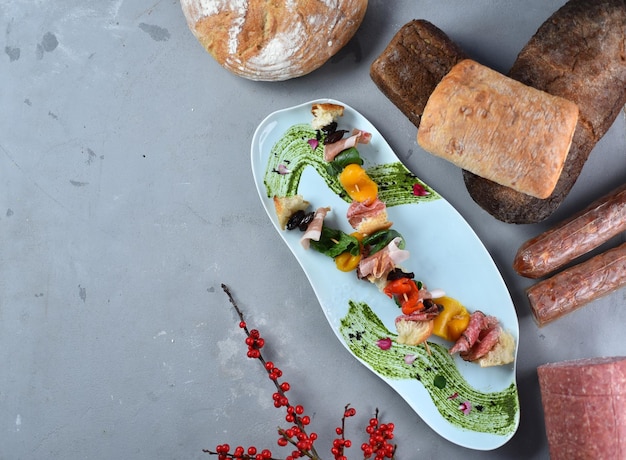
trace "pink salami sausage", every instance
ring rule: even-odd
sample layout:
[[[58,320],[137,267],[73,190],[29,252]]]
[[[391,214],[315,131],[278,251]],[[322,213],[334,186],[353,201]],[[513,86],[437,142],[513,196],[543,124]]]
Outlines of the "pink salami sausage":
[[[545,425],[551,460],[594,459],[626,459],[626,412],[623,407],[626,396],[626,357],[605,357],[603,358],[590,358],[546,364],[537,368],[545,421]]]
[[[540,278],[556,270],[571,261],[604,243],[614,236],[626,230],[626,184],[620,187],[597,200],[582,211],[545,232],[527,241],[519,248],[513,263],[513,267],[520,275],[530,278]]]
[[[571,312],[598,298],[626,285],[626,242],[619,246],[598,255],[586,261],[565,270],[528,288],[526,292],[530,303],[531,310],[538,325],[542,326]]]

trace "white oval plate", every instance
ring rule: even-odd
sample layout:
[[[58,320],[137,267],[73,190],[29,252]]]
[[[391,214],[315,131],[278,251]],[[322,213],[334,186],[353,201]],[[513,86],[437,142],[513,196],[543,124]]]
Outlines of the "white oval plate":
[[[251,158],[253,175],[260,198],[271,221],[300,264],[309,280],[330,325],[343,345],[361,362],[396,390],[428,425],[443,437],[456,444],[476,450],[490,450],[500,447],[514,435],[519,423],[519,405],[515,377],[515,364],[486,368],[451,357],[445,351],[451,344],[433,336],[429,341],[429,351],[424,346],[408,347],[394,342],[390,350],[382,350],[376,345],[378,338],[395,338],[394,318],[400,313],[397,306],[371,283],[357,279],[354,273],[345,273],[336,269],[333,260],[313,250],[305,250],[300,243],[301,232],[280,230],[272,198],[274,191],[265,185],[266,174],[275,183],[295,178],[294,172],[282,175],[272,171],[276,166],[275,145],[293,125],[310,125],[312,103],[327,102],[343,105],[346,113],[338,121],[340,129],[358,128],[372,133],[371,143],[357,146],[366,167],[400,162],[393,151],[374,126],[355,110],[340,101],[320,99],[272,113],[259,125],[252,139]],[[519,328],[516,313],[508,290],[490,255],[469,225],[453,207],[421,181],[432,194],[422,201],[414,197],[415,202],[388,207],[388,214],[394,228],[404,236],[411,257],[403,265],[430,289],[439,288],[462,303],[471,311],[478,310],[497,317],[518,342]],[[323,206],[332,207],[324,223],[349,233],[353,231],[345,217],[348,204],[333,191],[314,167],[305,166],[297,183],[297,192],[310,202],[312,209]],[[288,148],[307,146],[306,139],[300,138]],[[287,168],[298,169],[293,162],[284,164]]]

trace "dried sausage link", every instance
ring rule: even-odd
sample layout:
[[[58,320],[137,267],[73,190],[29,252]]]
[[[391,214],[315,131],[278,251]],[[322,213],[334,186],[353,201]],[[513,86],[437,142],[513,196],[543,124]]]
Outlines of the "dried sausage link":
[[[611,238],[626,230],[626,183],[596,201],[580,212],[545,232],[527,241],[519,248],[513,263],[513,267],[520,275],[530,278],[539,278],[547,275],[607,241]]]
[[[528,288],[527,293],[534,318],[538,325],[542,326],[582,307],[590,302],[626,285],[626,242],[588,260],[565,270]]]

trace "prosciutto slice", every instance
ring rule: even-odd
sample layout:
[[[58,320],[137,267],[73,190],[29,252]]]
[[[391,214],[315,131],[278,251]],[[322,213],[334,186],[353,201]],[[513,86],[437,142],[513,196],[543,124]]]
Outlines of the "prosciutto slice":
[[[358,274],[360,278],[372,277],[375,279],[379,279],[395,268],[399,264],[409,258],[409,251],[398,248],[402,238],[396,237],[384,248],[370,256],[363,259],[359,262],[358,269]]]
[[[361,130],[355,129],[350,137],[340,139],[339,141],[324,145],[324,160],[328,162],[332,161],[337,155],[348,148],[355,147],[358,143],[365,144],[369,143],[371,139],[371,134]]]
[[[302,246],[306,249],[309,249],[311,240],[319,241],[321,235],[322,227],[324,219],[329,211],[330,211],[330,207],[320,207],[315,212],[314,217],[307,227],[307,228],[300,241]]]
[[[369,199],[362,202],[357,201],[353,201],[348,208],[346,216],[350,224],[353,228],[357,229],[360,223],[367,219],[373,218],[383,213],[386,215],[386,204],[378,198],[373,199]]]

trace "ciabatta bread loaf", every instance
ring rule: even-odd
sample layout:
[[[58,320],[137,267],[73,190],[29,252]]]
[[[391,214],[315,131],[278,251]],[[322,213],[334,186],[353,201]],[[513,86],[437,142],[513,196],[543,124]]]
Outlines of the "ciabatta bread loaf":
[[[318,68],[341,49],[352,37],[360,26],[367,8],[367,0],[297,0],[270,2],[263,0],[181,0],[181,6],[191,31],[207,51],[224,67],[235,74],[252,80],[269,81],[285,80],[307,74]]]
[[[430,152],[480,176],[534,197],[545,198],[551,194],[559,178],[572,138],[577,123],[578,111],[576,104],[525,85],[509,78],[470,59],[466,59],[455,65],[436,87],[427,102],[418,131],[417,139],[420,146]]]
[[[591,152],[599,140],[613,123],[626,103],[626,0],[570,0],[543,23],[535,34],[520,53],[508,74],[512,78],[533,87],[575,102],[579,108],[579,122],[560,179],[551,195],[545,199],[535,198],[468,172],[463,172],[466,186],[472,198],[482,207],[499,220],[511,223],[536,223],[549,217],[564,200],[579,176]]]

